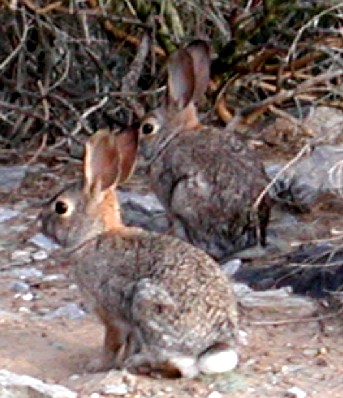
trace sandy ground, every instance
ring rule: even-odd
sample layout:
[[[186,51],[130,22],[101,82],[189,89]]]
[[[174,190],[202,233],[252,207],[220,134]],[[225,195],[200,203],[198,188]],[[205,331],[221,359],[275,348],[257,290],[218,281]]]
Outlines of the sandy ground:
[[[107,373],[90,374],[85,371],[86,365],[101,353],[103,328],[95,317],[88,313],[80,319],[71,319],[67,317],[49,319],[46,315],[69,303],[77,303],[81,308],[85,308],[85,304],[70,276],[70,264],[61,263],[53,257],[24,264],[16,263],[11,256],[15,250],[38,250],[26,240],[35,233],[34,217],[39,211],[32,206],[24,206],[20,216],[2,224],[0,239],[0,289],[1,293],[0,312],[0,368],[37,377],[47,382],[62,384],[78,392],[80,397],[118,396],[135,397],[205,397],[214,398],[227,397],[236,398],[317,397],[341,398],[343,394],[343,348],[342,317],[326,307],[325,302],[311,301],[287,311],[276,301],[266,308],[241,308],[241,328],[245,335],[245,342],[240,349],[241,364],[234,372],[213,378],[205,377],[193,380],[156,380],[113,370]],[[44,272],[42,277],[33,276],[24,280],[29,286],[30,297],[23,293],[17,293],[11,288],[13,281],[23,280],[15,276],[11,271],[33,267]],[[33,194],[31,189],[24,189],[10,205],[3,198],[2,205],[17,208],[17,201],[29,200]],[[116,386],[117,390],[106,391],[106,386]],[[51,274],[59,277],[48,278]]]

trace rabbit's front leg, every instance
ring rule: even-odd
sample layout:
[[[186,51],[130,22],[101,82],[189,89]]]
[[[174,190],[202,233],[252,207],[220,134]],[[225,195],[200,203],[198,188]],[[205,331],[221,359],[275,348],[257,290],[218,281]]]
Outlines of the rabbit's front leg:
[[[106,371],[115,368],[122,368],[125,360],[128,357],[138,350],[138,344],[137,340],[134,336],[133,329],[126,323],[118,319],[116,322],[110,321],[103,316],[102,315],[101,319],[105,327],[105,334],[102,355],[98,358],[92,360],[87,368],[87,370],[94,372]]]

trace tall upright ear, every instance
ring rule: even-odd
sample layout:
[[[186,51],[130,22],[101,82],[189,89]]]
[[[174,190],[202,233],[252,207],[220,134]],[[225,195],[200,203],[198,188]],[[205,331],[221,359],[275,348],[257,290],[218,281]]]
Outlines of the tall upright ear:
[[[195,80],[193,68],[193,61],[191,55],[184,49],[180,49],[171,55],[168,61],[168,106],[174,107],[178,110],[184,109],[189,103],[193,97],[195,85]]]
[[[90,137],[86,144],[84,159],[84,189],[88,192],[93,192],[94,189],[103,191],[111,186],[116,184],[119,178],[120,170],[120,155],[117,148],[115,136],[107,129],[100,129],[95,134]]]
[[[202,40],[195,40],[186,47],[186,51],[190,54],[193,60],[194,76],[195,80],[195,84],[193,97],[193,101],[198,101],[203,94],[205,94],[207,88],[210,80],[210,68],[211,64],[210,53],[210,45],[206,42]]]
[[[133,172],[136,163],[138,146],[139,131],[139,127],[130,126],[119,132],[116,136],[116,142],[118,151],[120,155],[121,160],[120,167],[120,172],[118,184],[123,183],[129,179]]]

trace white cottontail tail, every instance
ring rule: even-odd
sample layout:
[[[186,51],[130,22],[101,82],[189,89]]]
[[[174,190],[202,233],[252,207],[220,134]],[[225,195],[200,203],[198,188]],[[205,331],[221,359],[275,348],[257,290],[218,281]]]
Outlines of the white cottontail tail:
[[[266,242],[266,229],[269,221],[270,201],[268,194],[264,196],[257,209],[256,214],[252,211],[253,204],[268,183],[268,179],[260,162],[256,157],[233,132],[200,124],[197,113],[196,102],[205,92],[209,82],[210,60],[209,47],[206,42],[198,40],[172,54],[167,64],[168,74],[167,95],[163,105],[143,118],[140,128],[140,139],[141,151],[148,165],[152,188],[168,212],[174,224],[175,233],[179,236],[206,251],[216,259],[221,260],[235,251],[254,245],[259,241],[263,246]]]
[[[103,360],[104,367],[126,368],[133,372],[174,376],[195,377],[199,372],[208,373],[226,372],[234,368],[238,360],[236,351],[237,309],[235,298],[228,278],[220,269],[217,263],[203,251],[177,238],[127,226],[122,223],[115,187],[130,175],[137,144],[132,128],[124,131],[117,138],[106,131],[99,131],[88,140],[85,151],[83,184],[76,184],[58,195],[41,214],[43,232],[66,247],[74,265],[76,281],[106,329]]]

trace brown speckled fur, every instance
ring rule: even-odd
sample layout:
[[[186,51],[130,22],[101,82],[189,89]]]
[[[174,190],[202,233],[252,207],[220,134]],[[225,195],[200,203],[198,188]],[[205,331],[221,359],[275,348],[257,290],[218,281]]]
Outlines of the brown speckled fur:
[[[98,187],[103,185],[85,178],[84,187],[79,184],[69,188],[57,197],[50,206],[43,211],[42,218],[43,232],[69,248],[68,255],[74,264],[75,278],[88,303],[104,324],[106,331],[102,367],[125,367],[134,372],[153,374],[157,372],[166,375],[184,374],[190,378],[197,372],[179,370],[172,360],[185,356],[197,359],[212,347],[223,347],[235,349],[238,319],[236,300],[229,280],[214,260],[201,250],[177,238],[123,225],[119,216],[119,204],[113,185],[99,191]],[[92,166],[100,169],[88,174],[101,178],[102,165],[98,158]],[[57,210],[61,201],[70,205],[68,214],[59,214]],[[101,155],[107,165],[113,153],[102,146]],[[113,176],[114,185],[118,179]]]
[[[166,209],[169,217],[173,222],[173,229],[178,236],[201,248],[218,260],[222,260],[233,253],[258,243],[265,245],[271,203],[268,194],[264,196],[255,215],[252,211],[253,205],[268,183],[268,179],[263,169],[263,165],[257,157],[234,132],[209,126],[201,126],[197,118],[196,102],[205,91],[209,80],[210,59],[208,44],[199,40],[173,54],[168,63],[168,93],[163,105],[156,110],[149,113],[141,122],[140,142],[141,151],[146,161],[152,188]],[[147,124],[155,127],[151,134],[143,131]],[[193,67],[190,66],[190,59],[193,59]]]

